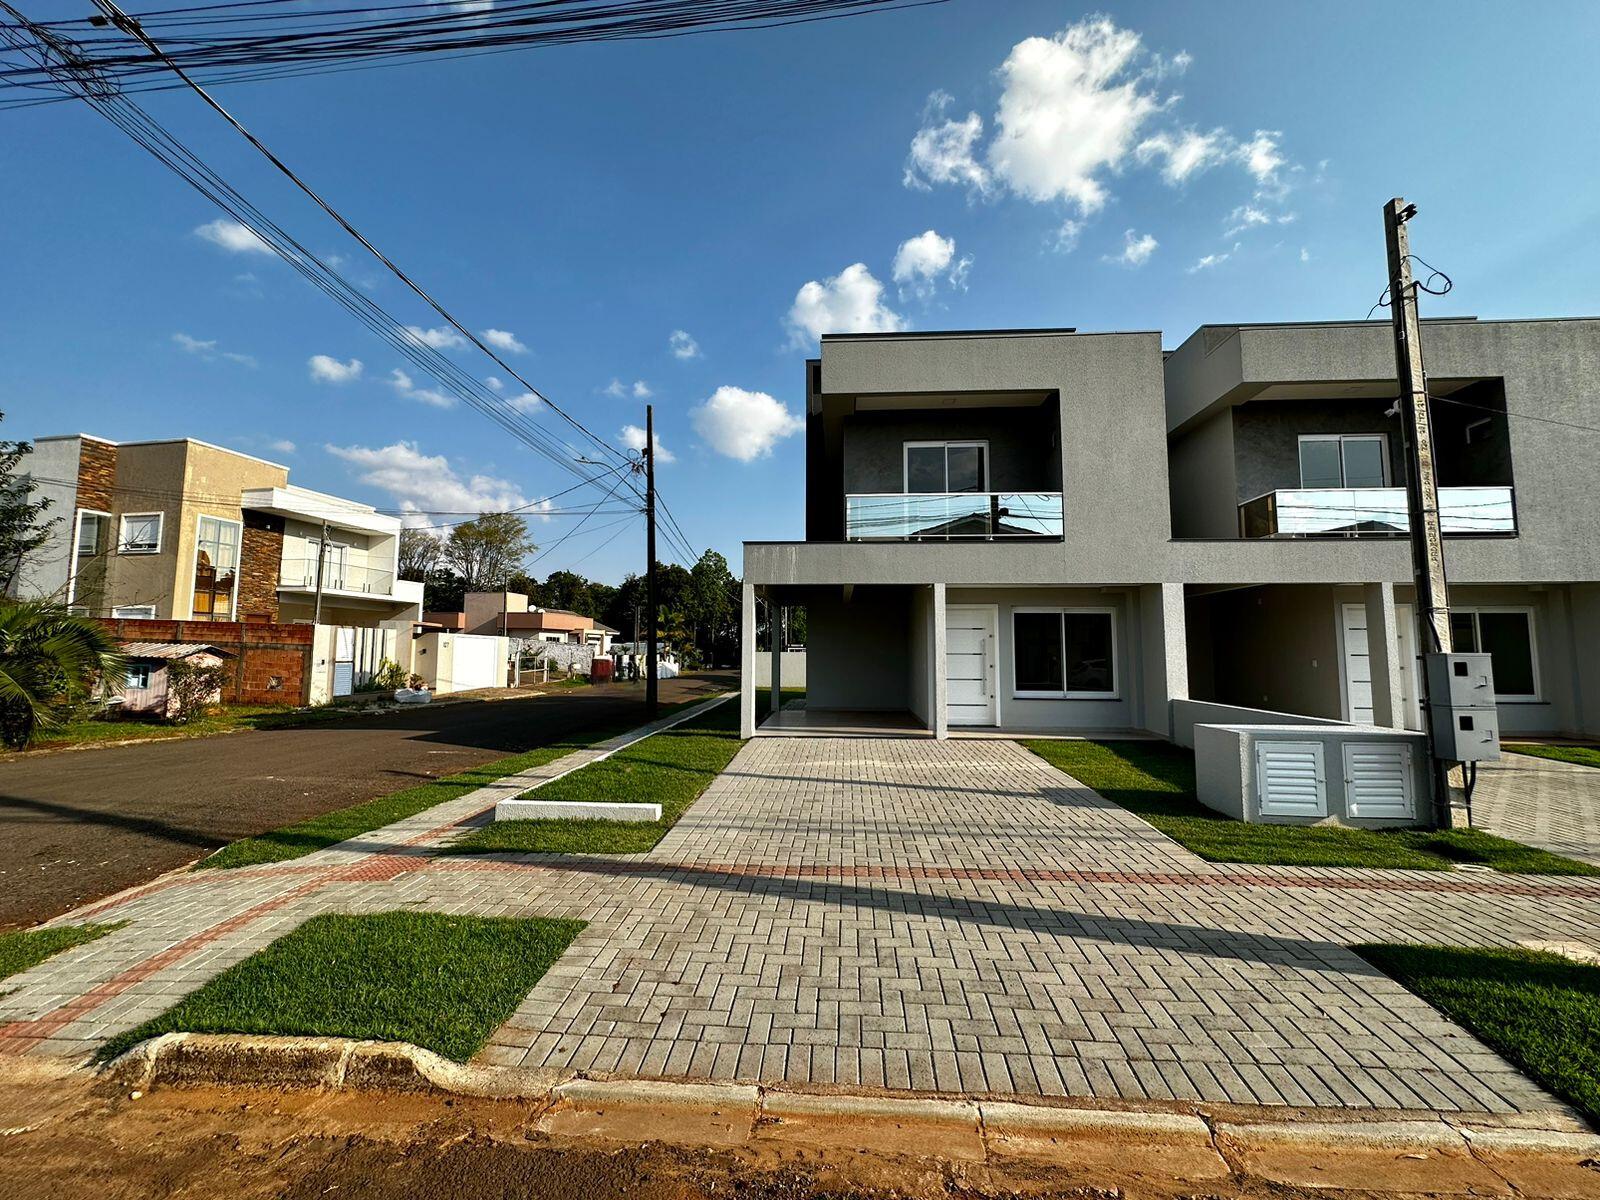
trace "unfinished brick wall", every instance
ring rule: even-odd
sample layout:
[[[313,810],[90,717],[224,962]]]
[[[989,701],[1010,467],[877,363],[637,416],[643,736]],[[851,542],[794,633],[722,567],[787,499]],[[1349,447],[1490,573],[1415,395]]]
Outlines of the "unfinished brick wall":
[[[101,622],[121,641],[147,641],[213,645],[233,656],[226,661],[231,680],[222,688],[225,703],[298,705],[308,702],[314,628],[310,625],[245,622],[172,621],[145,619],[108,619]]]
[[[278,588],[284,531],[284,519],[273,515],[246,511],[243,515],[243,530],[239,572],[238,613],[246,623],[276,623],[280,614],[278,596]]]

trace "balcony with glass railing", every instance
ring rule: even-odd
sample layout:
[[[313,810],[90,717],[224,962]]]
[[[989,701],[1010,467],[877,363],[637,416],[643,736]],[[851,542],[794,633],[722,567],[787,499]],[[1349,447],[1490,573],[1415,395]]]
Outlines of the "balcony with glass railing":
[[[1063,535],[1063,505],[1061,492],[1012,492],[990,493],[963,492],[959,493],[892,493],[850,494],[846,496],[846,539],[853,541],[975,541],[1058,539]]]
[[[1409,532],[1408,503],[1405,488],[1319,488],[1280,490],[1266,493],[1239,506],[1241,536],[1245,538],[1403,536]],[[1460,486],[1438,488],[1441,529],[1449,535],[1505,535],[1517,532],[1513,489],[1508,486]]]
[[[394,593],[395,575],[393,571],[366,566],[339,562],[330,557],[322,563],[322,591],[327,592],[355,593],[389,597]],[[279,587],[315,593],[318,586],[316,556],[312,554],[309,558],[283,560],[280,568]]]

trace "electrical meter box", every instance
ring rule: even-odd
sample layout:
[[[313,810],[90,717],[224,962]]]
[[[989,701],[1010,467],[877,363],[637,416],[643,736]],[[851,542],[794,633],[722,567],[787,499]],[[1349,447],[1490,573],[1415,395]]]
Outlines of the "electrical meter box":
[[[1425,656],[1431,724],[1435,753],[1441,760],[1465,763],[1500,759],[1499,715],[1495,702],[1491,655],[1478,653],[1430,653]]]

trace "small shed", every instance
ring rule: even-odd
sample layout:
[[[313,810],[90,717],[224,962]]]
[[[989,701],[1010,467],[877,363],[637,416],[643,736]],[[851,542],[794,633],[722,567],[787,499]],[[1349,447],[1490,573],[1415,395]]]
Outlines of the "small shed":
[[[172,662],[183,660],[200,667],[219,666],[232,656],[231,652],[209,644],[165,642],[127,642],[121,648],[126,661],[126,673],[119,706],[123,712],[149,714],[167,717],[173,715],[169,697],[168,672]],[[221,702],[220,688],[209,700],[213,703]]]

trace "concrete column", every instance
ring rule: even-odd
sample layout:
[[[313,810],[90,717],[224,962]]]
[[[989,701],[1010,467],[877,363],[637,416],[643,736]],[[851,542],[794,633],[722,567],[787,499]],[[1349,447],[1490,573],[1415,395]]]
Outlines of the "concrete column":
[[[1143,697],[1142,712],[1145,729],[1164,737],[1172,736],[1170,700],[1187,698],[1189,694],[1185,595],[1182,583],[1160,583],[1140,586],[1138,594],[1138,610],[1141,636],[1138,641],[1142,658]]]
[[[755,586],[746,581],[742,586],[740,700],[741,712],[740,719],[741,737],[747,739],[754,736],[756,709],[756,682],[755,678],[756,638]]]
[[[770,675],[771,705],[772,711],[775,715],[781,707],[781,665],[782,647],[781,632],[782,628],[781,615],[781,606],[777,600],[769,598],[769,617],[771,648],[771,670]]]
[[[1404,664],[1400,660],[1398,633],[1399,629],[1394,587],[1389,581],[1363,585],[1374,725],[1402,729],[1405,723],[1403,683]]]
[[[1569,588],[1568,618],[1574,667],[1573,674],[1573,731],[1581,736],[1600,737],[1600,584],[1576,583]]]
[[[932,588],[932,654],[929,668],[933,697],[931,723],[935,737],[941,739],[948,738],[947,629],[946,586],[942,583],[933,583]]]

